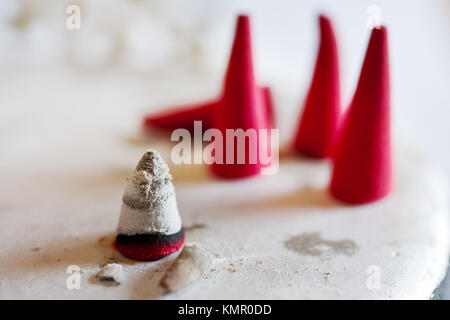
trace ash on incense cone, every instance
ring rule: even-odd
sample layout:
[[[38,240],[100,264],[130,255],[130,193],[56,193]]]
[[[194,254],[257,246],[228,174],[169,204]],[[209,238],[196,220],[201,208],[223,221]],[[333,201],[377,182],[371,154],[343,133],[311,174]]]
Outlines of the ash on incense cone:
[[[320,34],[321,40],[313,77],[307,96],[294,143],[295,150],[304,155],[315,158],[324,158],[330,156],[335,141],[340,113],[340,87],[337,45],[331,22],[326,16],[319,16]]]
[[[213,264],[213,259],[209,253],[201,247],[195,244],[191,245],[186,245],[180,254],[169,269],[161,281],[160,284],[163,288],[170,292],[172,292],[180,289],[191,283],[210,270]]]
[[[392,181],[390,127],[390,87],[388,49],[387,31],[385,27],[373,28],[357,87],[352,102],[345,116],[333,157],[333,171],[330,186],[330,190],[333,196],[343,201],[356,204],[373,202],[386,196],[390,191]]]
[[[150,261],[162,258],[180,249],[183,245],[185,236],[176,201],[175,192],[168,166],[158,152],[153,149],[145,152],[136,168],[134,177],[130,180],[123,196],[123,201],[116,239],[115,246],[123,255],[133,259]]]
[[[119,284],[123,283],[124,279],[123,269],[122,265],[115,263],[109,263],[102,267],[98,273],[96,274],[96,278],[100,280],[101,281],[106,281],[113,282],[117,284]]]

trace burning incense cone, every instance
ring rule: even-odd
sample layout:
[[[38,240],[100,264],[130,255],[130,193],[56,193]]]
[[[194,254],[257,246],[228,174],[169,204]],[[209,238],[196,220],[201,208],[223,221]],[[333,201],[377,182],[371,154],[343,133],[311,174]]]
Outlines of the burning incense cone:
[[[319,19],[321,40],[313,77],[312,82],[307,95],[303,111],[294,143],[295,150],[307,156],[315,158],[324,158],[330,156],[335,139],[338,125],[340,110],[340,87],[338,57],[336,41],[331,22],[326,16],[321,15]]]
[[[171,181],[172,177],[169,172],[169,168],[157,151],[149,150],[144,154],[136,168],[134,177],[130,180],[123,196],[123,203],[117,233],[115,247],[124,255],[135,260],[156,260],[168,255],[180,249],[183,245],[185,236],[177,206],[174,187]]]
[[[204,249],[196,245],[186,245],[160,282],[160,286],[171,292],[181,289],[201,276],[210,270],[213,264],[213,260],[210,254]]]
[[[331,193],[340,200],[351,203],[368,203],[382,198],[389,193],[391,186],[391,156],[390,133],[390,88],[387,31],[385,27],[379,27],[373,29],[357,87],[350,107],[346,115],[333,157],[334,166],[330,188]]]
[[[220,130],[225,138],[227,129],[241,129],[245,131],[248,129],[256,129],[257,143],[250,143],[249,139],[245,139],[245,150],[237,150],[237,144],[234,142],[234,151],[228,143],[223,152],[223,163],[214,162],[211,166],[214,173],[224,178],[239,178],[251,176],[259,174],[261,169],[266,166],[260,161],[259,148],[268,148],[268,141],[262,141],[259,137],[259,129],[266,129],[270,128],[267,113],[267,107],[264,101],[264,95],[260,89],[256,86],[254,74],[250,34],[250,27],[249,16],[238,16],[236,32],[228,67],[224,83],[224,93],[221,102],[221,107],[215,112],[214,121],[214,127]],[[245,159],[243,162],[238,160],[238,153],[245,153]],[[232,163],[226,163],[227,154],[235,153],[229,157],[233,159]]]

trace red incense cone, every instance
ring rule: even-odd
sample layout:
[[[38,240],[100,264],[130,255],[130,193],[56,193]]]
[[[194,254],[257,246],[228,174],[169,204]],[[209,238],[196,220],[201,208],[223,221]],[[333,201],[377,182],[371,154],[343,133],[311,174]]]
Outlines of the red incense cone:
[[[193,106],[185,106],[174,108],[170,110],[155,114],[151,114],[144,117],[143,124],[143,128],[153,128],[169,130],[171,131],[180,128],[184,128],[192,132],[194,129],[194,121],[202,121],[202,127],[205,129],[212,127],[212,117],[219,104],[219,99],[209,101]]]
[[[142,125],[144,129],[160,129],[172,131],[179,128],[183,128],[193,132],[194,128],[194,121],[202,121],[202,125],[203,131],[212,127],[214,112],[219,108],[221,99],[218,98],[213,100],[208,101],[194,105],[188,106],[183,106],[172,108],[170,110],[148,115],[144,117]],[[270,88],[268,87],[262,87],[258,89],[261,90],[262,97],[269,121],[272,126],[274,123],[274,118],[273,103]]]
[[[391,156],[390,133],[390,89],[387,32],[385,26],[373,29],[357,87],[340,134],[333,156],[334,164],[330,190],[335,197],[348,203],[368,203],[379,199],[388,194],[391,188]]]
[[[262,162],[259,155],[259,148],[266,150],[268,143],[267,139],[259,139],[259,129],[267,129],[271,126],[268,122],[267,111],[262,92],[256,85],[254,76],[250,33],[249,16],[238,16],[236,32],[228,67],[225,78],[223,98],[220,106],[214,116],[214,127],[220,130],[224,136],[223,160],[222,164],[216,162],[212,164],[212,171],[223,178],[240,178],[259,174],[262,167],[267,167]],[[241,129],[245,131],[251,128],[256,135],[251,144],[248,138],[245,139],[245,149],[237,147],[239,139],[234,139],[234,144],[226,143],[226,129]],[[245,159],[240,158],[239,155],[245,154]]]
[[[321,40],[313,77],[312,82],[307,95],[303,111],[294,143],[295,150],[307,156],[318,158],[329,157],[335,140],[340,112],[340,87],[338,57],[336,41],[331,23],[329,19],[322,15],[319,18]]]
[[[273,103],[273,99],[271,91],[269,87],[263,87],[261,88],[260,88],[264,103],[266,111],[267,122],[268,122],[271,128],[275,125],[275,119]]]

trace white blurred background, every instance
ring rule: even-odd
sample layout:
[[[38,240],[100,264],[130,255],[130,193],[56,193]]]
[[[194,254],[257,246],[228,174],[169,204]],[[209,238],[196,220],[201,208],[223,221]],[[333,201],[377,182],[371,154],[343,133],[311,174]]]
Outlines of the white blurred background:
[[[348,104],[355,86],[369,35],[368,23],[373,12],[370,6],[375,4],[380,10],[381,22],[388,26],[390,41],[394,126],[397,137],[427,151],[450,173],[449,127],[450,110],[450,0],[364,1],[360,0],[330,1],[194,0],[0,0],[0,86],[0,91],[10,89],[11,74],[21,73],[48,74],[58,69],[97,75],[114,71],[114,75],[137,75],[143,79],[158,79],[169,88],[175,79],[176,93],[157,100],[160,107],[171,103],[202,99],[199,93],[213,96],[219,89],[229,52],[236,14],[242,12],[251,14],[255,61],[260,82],[271,85],[274,91],[278,119],[287,119],[284,140],[289,138],[310,80],[318,42],[317,13],[325,12],[334,22],[340,50],[343,106]],[[66,10],[71,3],[81,8],[81,29],[70,30],[65,26],[70,13]],[[6,97],[0,98],[1,109],[5,110],[15,105]]]
[[[64,174],[68,170],[66,160],[70,156],[73,171],[90,174],[98,168],[132,167],[144,147],[133,148],[133,157],[123,141],[138,129],[141,116],[147,112],[180,103],[199,101],[216,95],[220,89],[233,34],[236,14],[247,13],[251,16],[254,56],[259,83],[270,85],[274,94],[276,116],[282,141],[290,140],[311,78],[318,45],[318,13],[325,13],[333,20],[337,37],[341,63],[342,102],[344,107],[348,105],[357,81],[370,32],[369,27],[379,9],[380,21],[388,27],[390,46],[393,124],[396,141],[424,150],[444,169],[450,183],[450,0],[405,0],[391,1],[341,0],[298,1],[292,0],[70,0],[0,0],[0,173],[4,184],[1,191],[0,206],[23,200],[22,195],[9,185],[15,178],[22,187],[30,182],[30,176],[39,171],[31,182]],[[80,29],[67,29],[67,20],[75,13],[67,8],[73,4],[80,8]],[[448,276],[446,288],[438,294],[450,299],[450,280]]]

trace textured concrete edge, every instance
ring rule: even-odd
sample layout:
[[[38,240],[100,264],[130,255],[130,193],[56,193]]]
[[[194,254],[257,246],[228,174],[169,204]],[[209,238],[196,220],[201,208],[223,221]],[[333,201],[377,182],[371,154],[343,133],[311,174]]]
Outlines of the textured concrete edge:
[[[430,164],[427,166],[430,167],[431,174],[436,175],[436,191],[439,195],[439,203],[441,204],[439,210],[443,217],[445,223],[443,227],[449,229],[450,229],[450,210],[449,199],[450,189],[443,170],[435,165],[434,164],[432,168]],[[442,259],[441,264],[441,268],[442,270],[437,278],[433,287],[434,288],[427,298],[428,299],[441,299],[438,293],[442,289],[448,291],[447,296],[450,296],[450,264],[449,266],[450,258],[450,239],[448,231],[446,234],[446,252],[445,259]]]

